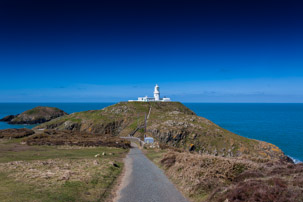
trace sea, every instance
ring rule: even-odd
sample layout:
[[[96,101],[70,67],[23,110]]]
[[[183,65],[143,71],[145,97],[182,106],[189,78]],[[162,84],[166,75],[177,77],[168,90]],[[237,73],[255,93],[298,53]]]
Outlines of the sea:
[[[206,118],[226,129],[239,135],[254,139],[265,141],[276,145],[283,150],[285,154],[292,158],[297,163],[303,161],[303,104],[269,103],[183,103],[198,115]],[[101,109],[115,103],[0,103],[0,118],[1,118],[7,115],[23,113],[22,112],[37,106],[47,106],[56,107],[61,109],[68,113]],[[31,128],[36,125],[11,125],[4,122],[0,122],[0,129],[15,128]]]

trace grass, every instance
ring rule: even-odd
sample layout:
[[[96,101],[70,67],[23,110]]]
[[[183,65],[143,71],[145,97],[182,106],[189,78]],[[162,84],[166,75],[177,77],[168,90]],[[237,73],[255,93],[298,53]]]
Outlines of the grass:
[[[33,109],[26,111],[25,115],[26,114],[31,115],[37,113],[38,111],[38,109]]]
[[[0,151],[0,163],[3,163],[13,161],[21,161],[40,160],[60,158],[70,159],[93,158],[96,154],[105,152],[108,153],[115,153],[119,157],[125,153],[125,150],[116,148],[102,147],[84,148],[78,147],[67,149],[63,147],[45,146],[30,146],[24,145],[24,148],[19,151],[14,150],[18,145],[14,139],[13,143],[2,143]],[[107,156],[103,158],[115,158],[112,156]]]
[[[217,181],[221,181],[222,184],[227,184],[227,177],[223,180],[225,172],[232,176],[234,175],[238,175],[246,170],[245,166],[239,163],[235,164],[231,166],[229,161],[227,164],[225,163],[222,157],[208,156],[203,157],[198,155],[196,157],[192,154],[185,152],[176,152],[170,153],[174,155],[168,155],[171,151],[166,149],[162,150],[158,149],[145,149],[145,155],[159,167],[164,170],[164,171],[171,181],[175,184],[182,193],[193,201],[206,201],[211,191],[215,189],[217,185]],[[226,164],[224,168],[222,164]],[[198,184],[197,181],[201,181]],[[195,179],[194,181],[191,179]]]
[[[235,201],[290,201],[303,202],[303,164],[292,164],[282,163],[278,161],[273,161],[270,163],[258,163],[242,158],[233,158],[210,155],[202,155],[186,152],[176,152],[171,150],[147,149],[144,151],[147,157],[162,169],[168,177],[184,195],[194,202],[203,201],[212,202]]]
[[[273,146],[270,148],[265,144],[263,148],[259,141],[254,140],[239,136],[220,127],[208,120],[204,118],[196,116],[193,112],[181,103],[177,102],[121,102],[101,110],[97,110],[74,113],[51,121],[40,125],[39,128],[53,128],[61,130],[73,128],[73,130],[79,130],[87,132],[111,134],[117,136],[126,136],[133,132],[139,125],[144,124],[145,115],[152,109],[147,124],[147,135],[154,137],[157,140],[174,147],[187,150],[189,149],[191,144],[194,144],[194,151],[202,153],[218,155],[219,156],[248,156],[252,157],[273,158],[278,159],[284,154],[280,149]],[[141,137],[144,132],[141,128],[134,136]],[[66,125],[63,123],[69,121]],[[192,134],[196,134],[194,137]]]
[[[0,201],[80,201],[104,201],[110,197],[112,188],[121,172],[123,168],[122,160],[128,150],[118,148],[100,147],[94,147],[90,148],[61,146],[57,147],[53,146],[32,146],[22,145],[16,140],[0,141]],[[99,158],[94,156],[99,153]],[[106,153],[103,157],[102,153]]]
[[[161,165],[159,163],[160,161],[163,157],[163,155],[168,151],[164,150],[149,149],[145,149],[144,152],[144,153],[147,157],[149,159],[155,163],[159,166]]]
[[[59,112],[60,110],[60,109],[53,107],[46,107],[48,108],[42,107],[35,107],[35,108],[25,111],[24,114],[30,115],[38,113],[44,111],[46,109],[50,109],[54,111]]]

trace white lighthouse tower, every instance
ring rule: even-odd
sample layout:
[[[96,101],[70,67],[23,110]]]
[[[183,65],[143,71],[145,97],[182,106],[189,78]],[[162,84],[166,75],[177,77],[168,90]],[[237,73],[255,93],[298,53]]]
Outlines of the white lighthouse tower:
[[[154,91],[154,95],[155,101],[160,101],[160,95],[159,86],[156,84]]]
[[[171,102],[171,99],[166,97],[162,98],[160,98],[160,89],[158,85],[156,84],[155,88],[154,89],[154,97],[147,97],[149,96],[142,97],[138,97],[138,99],[136,100],[129,100],[129,102],[137,102],[135,101],[140,102]]]

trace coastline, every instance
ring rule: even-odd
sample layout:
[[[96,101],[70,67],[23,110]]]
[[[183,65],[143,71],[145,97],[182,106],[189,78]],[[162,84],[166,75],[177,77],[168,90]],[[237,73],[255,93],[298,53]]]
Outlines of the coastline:
[[[266,104],[265,109],[263,104],[250,104],[206,103],[183,103],[198,115],[207,118],[220,126],[239,135],[249,138],[272,143],[277,146],[289,157],[296,163],[303,162],[303,157],[300,151],[301,146],[303,143],[303,138],[298,134],[301,134],[303,122],[303,104]],[[30,108],[41,105],[43,106],[47,105],[61,108],[65,111],[69,113],[84,111],[91,109],[101,109],[114,103],[31,103],[0,103],[0,118],[10,114],[18,114]],[[11,125],[4,122],[0,122],[0,129],[15,128],[27,128],[31,129],[37,125]]]

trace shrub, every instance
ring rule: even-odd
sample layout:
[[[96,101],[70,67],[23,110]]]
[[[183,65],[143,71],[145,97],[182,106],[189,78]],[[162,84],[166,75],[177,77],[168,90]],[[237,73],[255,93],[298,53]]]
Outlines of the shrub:
[[[176,161],[176,155],[172,154],[169,154],[167,155],[161,160],[161,164],[167,169],[174,165]]]

